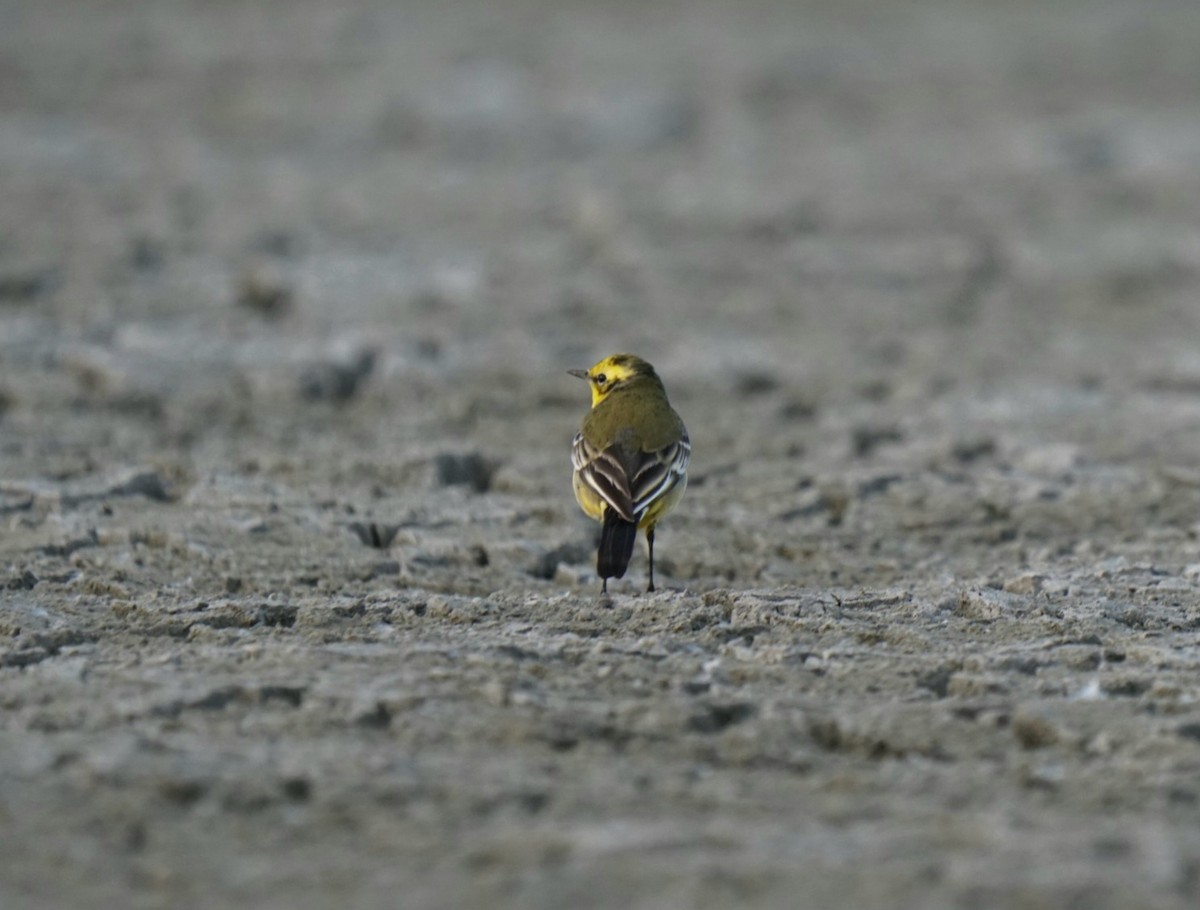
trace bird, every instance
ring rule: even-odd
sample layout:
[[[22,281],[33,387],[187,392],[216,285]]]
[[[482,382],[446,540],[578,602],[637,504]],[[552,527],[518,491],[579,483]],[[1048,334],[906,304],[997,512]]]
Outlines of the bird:
[[[670,405],[663,383],[651,363],[633,354],[614,354],[585,369],[567,370],[572,375],[590,382],[592,404],[572,442],[573,488],[577,503],[586,514],[602,524],[596,570],[602,581],[602,594],[607,594],[607,579],[623,577],[629,565],[639,529],[644,529],[649,551],[648,593],[654,591],[654,546],[656,526],[678,503],[686,488],[691,445],[685,423]]]

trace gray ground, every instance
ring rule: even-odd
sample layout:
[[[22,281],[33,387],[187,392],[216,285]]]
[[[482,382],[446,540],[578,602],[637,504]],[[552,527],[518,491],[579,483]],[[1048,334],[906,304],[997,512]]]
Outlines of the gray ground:
[[[1200,882],[1200,4],[1177,2],[632,3],[167,3],[0,1],[0,890],[2,907],[377,907],[1192,908]],[[594,531],[570,498],[568,449],[587,391],[563,371],[627,349],[657,363],[695,442],[691,489],[658,538],[663,592],[644,595],[644,554],[603,605],[592,570]]]

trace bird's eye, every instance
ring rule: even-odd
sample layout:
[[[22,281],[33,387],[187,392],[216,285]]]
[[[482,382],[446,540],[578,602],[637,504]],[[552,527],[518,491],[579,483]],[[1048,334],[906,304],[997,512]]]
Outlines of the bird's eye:
[[[607,378],[605,374],[601,373],[594,377],[594,381],[599,385],[603,385],[607,382]]]

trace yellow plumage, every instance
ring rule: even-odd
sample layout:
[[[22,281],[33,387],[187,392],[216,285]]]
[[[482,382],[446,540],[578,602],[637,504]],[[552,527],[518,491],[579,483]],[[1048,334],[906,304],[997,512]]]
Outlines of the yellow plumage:
[[[676,506],[686,487],[686,472],[690,457],[691,444],[684,423],[670,405],[660,378],[649,363],[628,353],[608,357],[586,370],[569,371],[590,383],[593,404],[572,444],[573,488],[582,511],[603,524],[597,567],[606,592],[608,577],[624,577],[638,529],[645,529],[649,548],[649,590],[653,592],[653,554],[655,525]]]

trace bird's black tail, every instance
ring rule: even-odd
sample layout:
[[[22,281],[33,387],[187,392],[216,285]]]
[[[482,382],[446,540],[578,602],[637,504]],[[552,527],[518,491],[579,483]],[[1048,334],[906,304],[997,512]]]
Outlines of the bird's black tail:
[[[614,510],[610,508],[605,510],[597,560],[597,572],[602,579],[613,577],[620,578],[624,576],[632,556],[637,534],[637,524],[624,519]]]

